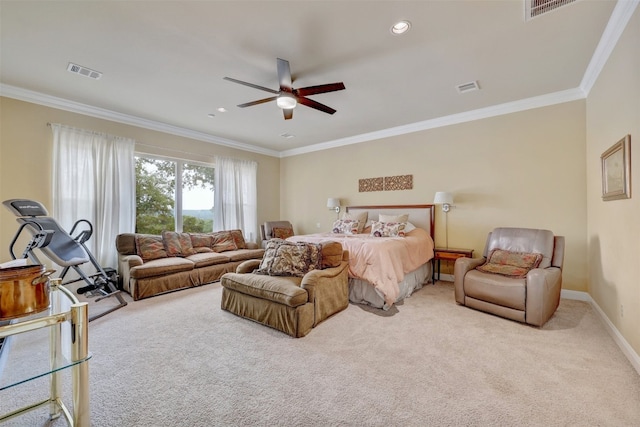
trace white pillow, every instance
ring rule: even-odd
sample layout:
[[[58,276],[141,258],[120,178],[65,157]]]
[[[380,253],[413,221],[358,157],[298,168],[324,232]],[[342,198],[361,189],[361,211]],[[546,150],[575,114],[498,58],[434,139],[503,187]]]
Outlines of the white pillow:
[[[409,214],[387,215],[383,214],[379,214],[379,220],[380,222],[389,223],[393,222],[398,223],[406,223],[408,220]]]
[[[406,222],[405,229],[404,228],[405,233],[407,233],[417,228],[411,223],[410,222]]]

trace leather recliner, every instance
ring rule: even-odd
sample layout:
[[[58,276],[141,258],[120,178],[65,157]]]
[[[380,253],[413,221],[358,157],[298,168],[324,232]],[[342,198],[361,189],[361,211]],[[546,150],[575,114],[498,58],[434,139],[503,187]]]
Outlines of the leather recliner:
[[[454,290],[456,303],[510,319],[541,327],[549,320],[559,306],[562,283],[562,274],[565,240],[563,236],[555,236],[551,231],[525,228],[496,228],[488,236],[482,258],[460,258],[456,260],[454,268]],[[529,270],[523,278],[516,278],[481,271],[476,268],[486,263],[496,249],[516,254],[541,254],[542,258],[538,266]]]

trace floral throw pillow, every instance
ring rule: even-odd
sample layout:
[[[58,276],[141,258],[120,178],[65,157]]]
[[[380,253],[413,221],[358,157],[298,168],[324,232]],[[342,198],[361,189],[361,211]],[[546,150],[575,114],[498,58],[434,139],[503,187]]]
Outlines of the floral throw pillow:
[[[273,238],[283,239],[283,240],[293,236],[294,234],[292,229],[288,228],[282,228],[274,227],[273,229],[272,227],[272,232]]]
[[[372,221],[370,235],[376,237],[405,237],[405,231],[406,223],[402,222],[392,222]]]
[[[528,253],[514,252],[498,249],[494,249],[490,254],[486,263],[476,268],[478,270],[487,273],[497,274],[513,278],[524,278],[531,269],[537,268],[542,260],[543,255],[539,253]]]
[[[166,252],[169,257],[182,257],[192,255],[196,253],[192,246],[190,233],[181,233],[170,231],[162,231],[162,239]]]
[[[291,242],[278,239],[271,239],[267,244],[263,258],[259,267],[254,273],[275,276],[293,276],[302,277],[309,271],[322,268],[322,248],[320,244],[307,243],[301,242]]]
[[[212,246],[213,251],[217,252],[221,252],[234,250],[238,249],[233,236],[229,231],[222,231],[213,234],[214,238]]]
[[[142,235],[136,234],[135,237],[137,255],[141,257],[144,261],[148,261],[161,258],[166,258],[167,254],[161,237],[159,236]]]
[[[238,229],[234,230],[230,230],[229,232],[233,238],[237,249],[246,249],[246,243],[243,234],[242,230]]]
[[[194,249],[201,248],[211,248],[213,241],[213,237],[211,234],[201,233],[190,233],[191,242]]]
[[[350,235],[357,234],[359,229],[359,221],[351,219],[344,219],[340,220],[336,220],[333,224],[332,228],[332,232],[338,234],[345,234]]]

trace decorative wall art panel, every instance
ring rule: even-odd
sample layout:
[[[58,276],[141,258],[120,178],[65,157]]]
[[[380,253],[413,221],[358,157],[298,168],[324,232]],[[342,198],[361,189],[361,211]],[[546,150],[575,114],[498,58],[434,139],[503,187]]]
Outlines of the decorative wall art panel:
[[[413,175],[399,175],[401,176],[383,177],[373,178],[359,179],[359,192],[385,191],[408,190],[413,188]]]
[[[381,178],[375,178],[359,179],[359,192],[383,191],[384,187],[384,178],[380,177]]]

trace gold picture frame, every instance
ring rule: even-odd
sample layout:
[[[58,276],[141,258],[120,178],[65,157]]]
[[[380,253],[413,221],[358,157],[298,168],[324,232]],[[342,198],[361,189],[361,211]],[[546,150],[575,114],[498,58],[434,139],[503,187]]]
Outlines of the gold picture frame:
[[[612,146],[601,155],[602,175],[602,197],[603,201],[607,201],[621,199],[626,199],[631,197],[630,179],[631,172],[630,151],[630,135],[627,135]]]

